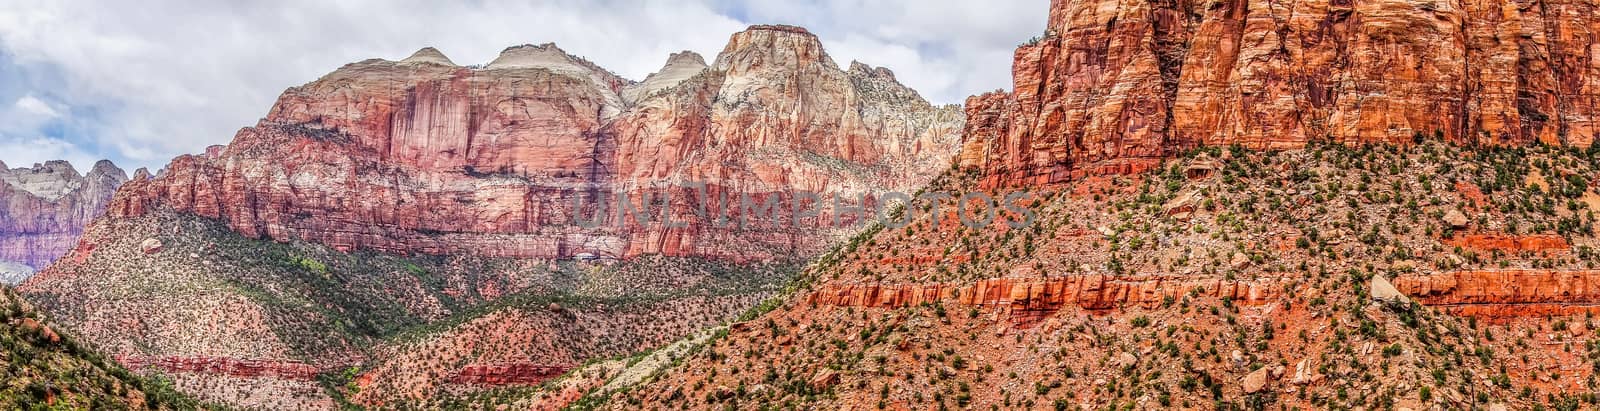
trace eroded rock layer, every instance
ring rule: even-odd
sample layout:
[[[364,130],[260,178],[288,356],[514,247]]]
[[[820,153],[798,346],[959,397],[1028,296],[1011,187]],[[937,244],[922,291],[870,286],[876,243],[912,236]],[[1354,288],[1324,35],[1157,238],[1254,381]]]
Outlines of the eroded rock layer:
[[[963,306],[999,308],[1003,314],[1016,324],[1027,325],[1072,305],[1085,310],[1100,311],[1132,307],[1156,308],[1164,302],[1190,295],[1229,299],[1245,305],[1259,305],[1277,298],[1282,286],[1291,282],[1281,279],[1265,279],[1251,282],[1216,279],[1146,276],[1127,278],[1099,275],[1051,278],[998,278],[978,281],[964,287],[960,284],[890,284],[874,283],[822,285],[806,298],[807,303],[834,306],[884,308],[892,309],[946,302]]]
[[[806,299],[810,303],[837,306],[853,306],[887,308],[902,308],[942,301],[975,306],[1011,306],[1021,310],[1056,310],[1071,304],[1087,310],[1103,310],[1128,306],[1156,307],[1167,297],[1178,298],[1190,293],[1234,300],[1244,304],[1258,303],[1274,298],[1286,280],[1235,281],[1218,279],[1188,279],[1177,277],[1142,276],[1127,278],[1099,275],[1051,278],[998,278],[978,281],[966,286],[958,284],[887,284],[875,283],[822,285]]]
[[[1316,0],[1278,2],[1254,0],[1152,2],[1074,1],[1054,0],[1044,35],[1016,49],[1013,90],[970,97],[961,165],[990,170],[999,184],[1065,180],[1076,170],[1108,162],[1113,170],[1142,171],[1149,161],[1200,145],[1237,145],[1262,149],[1298,148],[1315,141],[1355,143],[1405,143],[1421,137],[1476,144],[1591,144],[1600,126],[1600,5],[1580,0],[1525,2],[1387,0],[1349,2]]]
[[[1504,270],[1471,270],[1400,277],[1395,280],[1395,287],[1423,305],[1436,306],[1449,313],[1499,320],[1521,317],[1541,317],[1578,315],[1600,313],[1600,270],[1560,270],[1508,269]]]

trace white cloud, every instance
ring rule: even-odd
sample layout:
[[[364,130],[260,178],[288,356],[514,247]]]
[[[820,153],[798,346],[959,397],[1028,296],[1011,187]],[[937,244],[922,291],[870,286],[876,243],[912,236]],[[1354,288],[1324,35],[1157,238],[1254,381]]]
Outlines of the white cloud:
[[[56,109],[49,104],[35,97],[31,93],[20,98],[15,102],[14,107],[22,112],[46,118],[55,118],[61,115]]]
[[[0,161],[12,168],[24,168],[50,160],[60,159],[69,161],[80,172],[87,172],[99,158],[89,153],[70,142],[61,139],[42,137],[14,138],[4,135],[0,135]]]
[[[1029,0],[997,5],[950,1],[758,0],[738,3],[725,0],[657,1],[581,0],[444,2],[363,0],[334,2],[303,0],[274,2],[150,1],[132,2],[0,0],[0,86],[20,86],[31,108],[42,107],[66,117],[68,135],[48,135],[0,125],[0,149],[24,141],[46,141],[28,155],[45,156],[77,150],[95,150],[126,165],[159,167],[172,156],[227,142],[238,128],[255,123],[284,88],[306,83],[346,63],[374,57],[398,59],[423,46],[435,46],[459,64],[487,63],[508,45],[551,42],[629,78],[641,79],[659,67],[671,52],[688,49],[712,58],[732,33],[756,23],[794,23],[813,29],[840,65],[854,59],[895,70],[900,79],[937,103],[959,103],[966,95],[1009,85],[1010,51],[1017,43],[1043,30],[1046,0]],[[0,103],[15,98],[14,111],[22,111],[25,102],[0,90]],[[24,164],[50,159],[36,156]]]
[[[25,167],[48,160],[65,159],[82,168],[93,164],[98,157],[68,141],[43,135],[39,130],[52,126],[61,127],[63,114],[56,104],[30,94],[25,94],[7,106],[0,106],[0,161],[11,167]]]

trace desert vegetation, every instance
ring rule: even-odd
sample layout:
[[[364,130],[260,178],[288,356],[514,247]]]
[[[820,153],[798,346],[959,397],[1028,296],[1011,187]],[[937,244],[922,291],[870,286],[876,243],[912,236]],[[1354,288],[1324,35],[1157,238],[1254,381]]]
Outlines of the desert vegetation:
[[[1595,152],[1559,147],[1469,148],[1421,139],[1415,145],[1315,145],[1302,150],[1260,152],[1228,147],[1202,148],[1168,161],[1154,173],[1092,177],[1036,190],[1039,225],[966,228],[949,215],[942,224],[920,223],[897,229],[877,227],[807,268],[796,291],[698,347],[690,358],[629,389],[594,393],[602,409],[676,404],[694,408],[853,406],[869,408],[1137,409],[1160,406],[1227,409],[1492,407],[1572,409],[1596,405],[1594,367],[1565,364],[1594,364],[1593,319],[1582,301],[1567,311],[1520,313],[1514,306],[1455,316],[1461,306],[1426,306],[1414,300],[1377,298],[1379,283],[1445,271],[1580,272],[1595,267],[1594,192],[1590,182],[1600,168]],[[1107,307],[1070,305],[1044,308],[1010,294],[1003,305],[946,298],[913,305],[832,305],[805,298],[809,292],[853,284],[949,285],[955,296],[983,279],[1105,278],[1108,284],[1211,284],[1176,290],[1156,285],[1153,296]],[[955,168],[934,182],[929,191],[977,188],[980,172]],[[1270,285],[1245,299],[1221,296],[1213,287],[1236,283]],[[1497,239],[1541,236],[1536,248]]]

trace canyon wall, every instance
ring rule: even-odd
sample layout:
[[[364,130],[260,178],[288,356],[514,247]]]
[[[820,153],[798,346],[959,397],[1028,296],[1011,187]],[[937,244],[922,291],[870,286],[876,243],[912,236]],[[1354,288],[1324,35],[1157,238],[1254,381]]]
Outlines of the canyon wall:
[[[48,264],[74,246],[86,225],[103,213],[117,187],[127,180],[126,174],[109,161],[97,162],[87,174],[81,174],[67,161],[52,161],[27,168],[11,169],[0,162],[0,283],[15,284]]]
[[[762,199],[799,189],[857,199],[869,191],[914,189],[948,166],[964,118],[955,107],[934,107],[897,82],[890,71],[855,63],[846,71],[832,61],[813,34],[791,26],[756,26],[734,35],[711,66],[692,52],[674,54],[661,71],[640,82],[624,79],[551,45],[511,47],[483,68],[457,66],[437,50],[425,49],[400,62],[375,59],[350,64],[314,82],[286,91],[261,123],[241,130],[230,145],[175,159],[160,175],[135,182],[117,196],[109,212],[114,217],[138,216],[163,207],[227,221],[233,229],[250,237],[311,240],[347,250],[368,249],[391,253],[470,254],[506,257],[568,257],[578,255],[625,258],[643,254],[763,259],[786,249],[807,255],[827,242],[832,230],[722,227],[695,221],[678,226],[619,218],[614,193],[637,194],[664,187],[676,190],[671,211],[683,217],[705,202],[736,206],[740,194]],[[574,223],[600,214],[602,226],[589,230]],[[698,201],[680,183],[705,183]],[[608,209],[600,206],[598,198],[611,199]]]
[[[1318,141],[1353,143],[1407,143],[1419,138],[1439,138],[1463,144],[1509,145],[1543,143],[1588,146],[1600,129],[1600,6],[1588,1],[1513,2],[1406,0],[1316,0],[1276,2],[1249,0],[1127,2],[1054,0],[1044,35],[1016,49],[1013,91],[976,95],[967,101],[968,122],[959,164],[991,171],[993,185],[1058,181],[1073,176],[1074,171],[1123,172],[1146,170],[1156,159],[1202,145],[1237,145],[1258,149],[1291,149]]]

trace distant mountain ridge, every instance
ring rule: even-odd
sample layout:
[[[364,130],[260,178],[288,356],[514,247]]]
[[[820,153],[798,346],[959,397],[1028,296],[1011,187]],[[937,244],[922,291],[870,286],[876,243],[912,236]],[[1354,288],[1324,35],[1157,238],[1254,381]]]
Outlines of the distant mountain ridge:
[[[0,283],[15,284],[25,279],[35,271],[43,268],[74,245],[84,226],[101,215],[118,187],[128,179],[126,173],[109,161],[103,160],[94,164],[87,174],[81,174],[67,161],[56,160],[24,168],[11,169],[0,161]]]
[[[223,220],[244,236],[315,241],[341,249],[369,249],[393,253],[459,254],[513,257],[564,257],[587,254],[625,258],[643,254],[732,258],[770,257],[775,245],[798,248],[803,256],[817,251],[829,235],[783,230],[737,233],[701,224],[683,228],[623,226],[610,209],[606,226],[615,229],[598,232],[573,228],[575,194],[622,192],[688,182],[708,184],[710,196],[745,194],[770,195],[795,190],[854,195],[874,189],[912,190],[949,164],[964,119],[956,107],[935,107],[895,80],[891,72],[856,64],[848,72],[832,61],[814,35],[796,26],[756,26],[735,35],[711,66],[692,52],[674,53],[660,72],[640,82],[624,79],[551,44],[510,47],[485,68],[458,67],[436,50],[425,49],[400,62],[373,59],[347,65],[315,81],[286,91],[261,123],[241,130],[230,145],[175,159],[162,175],[130,185],[110,206],[113,217],[139,216],[161,206]]]

